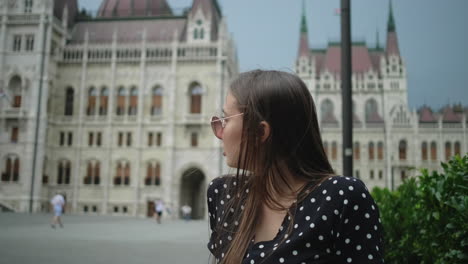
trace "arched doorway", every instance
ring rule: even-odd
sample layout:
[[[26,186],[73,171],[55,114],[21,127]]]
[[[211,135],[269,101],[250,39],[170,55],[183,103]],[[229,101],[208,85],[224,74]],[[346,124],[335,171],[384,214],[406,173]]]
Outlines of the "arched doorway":
[[[192,208],[191,219],[203,219],[205,214],[205,176],[203,172],[196,168],[190,168],[183,173],[181,180],[179,207],[180,209],[183,205],[188,204]],[[181,213],[179,209],[179,216],[181,216]]]

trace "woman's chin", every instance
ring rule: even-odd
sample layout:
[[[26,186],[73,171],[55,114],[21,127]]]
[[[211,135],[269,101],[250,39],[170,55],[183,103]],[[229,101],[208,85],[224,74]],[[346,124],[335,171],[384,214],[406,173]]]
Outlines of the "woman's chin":
[[[226,165],[229,167],[233,168],[237,168],[237,164],[227,157],[226,158]]]

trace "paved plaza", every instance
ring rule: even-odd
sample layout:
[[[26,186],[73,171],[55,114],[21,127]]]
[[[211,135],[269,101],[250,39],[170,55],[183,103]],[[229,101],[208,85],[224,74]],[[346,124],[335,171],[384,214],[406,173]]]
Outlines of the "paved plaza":
[[[209,234],[208,221],[200,221],[164,220],[160,226],[153,219],[118,216],[95,216],[67,215],[63,216],[64,228],[52,229],[49,223],[51,216],[44,214],[30,214],[0,213],[0,264],[92,264],[96,263],[129,264],[149,263],[153,264],[208,263],[209,252],[206,247]]]

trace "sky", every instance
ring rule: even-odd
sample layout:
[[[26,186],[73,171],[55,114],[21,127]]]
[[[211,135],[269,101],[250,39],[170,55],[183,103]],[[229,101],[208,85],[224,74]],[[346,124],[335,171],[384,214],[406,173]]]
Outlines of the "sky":
[[[416,109],[423,105],[427,105],[437,110],[447,104],[461,103],[468,107],[468,34],[468,17],[465,13],[468,8],[468,0],[393,0],[393,10],[401,55],[407,68],[408,80],[408,99],[410,108]],[[297,55],[300,30],[300,20],[302,12],[302,0],[218,0],[237,47],[240,71],[246,71],[257,68],[293,71],[293,66]],[[389,4],[389,0],[353,0],[351,7],[352,41],[365,41],[369,47],[375,47],[378,31],[380,46],[385,46]],[[326,48],[328,41],[340,41],[340,17],[335,15],[335,9],[340,7],[340,0],[305,0],[305,9],[309,34],[309,45],[313,48]],[[191,5],[193,0],[168,0],[169,5],[177,12]],[[101,0],[78,0],[80,6],[92,11],[98,11]]]

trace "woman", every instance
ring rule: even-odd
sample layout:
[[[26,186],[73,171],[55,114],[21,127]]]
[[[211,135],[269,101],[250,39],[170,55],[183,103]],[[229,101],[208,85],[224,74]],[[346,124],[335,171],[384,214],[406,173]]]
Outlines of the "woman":
[[[314,102],[304,83],[296,76],[285,72],[257,70],[241,74],[231,85],[223,108],[224,118],[213,117],[211,123],[215,136],[222,140],[227,165],[237,169],[235,175],[216,178],[211,182],[207,192],[211,232],[208,248],[214,256],[215,262],[226,264],[281,263],[382,263],[381,228],[378,209],[363,183],[351,177],[335,176],[322,145]]]

